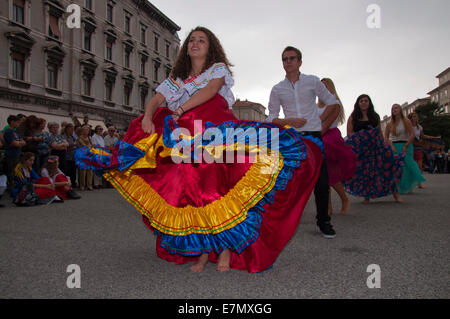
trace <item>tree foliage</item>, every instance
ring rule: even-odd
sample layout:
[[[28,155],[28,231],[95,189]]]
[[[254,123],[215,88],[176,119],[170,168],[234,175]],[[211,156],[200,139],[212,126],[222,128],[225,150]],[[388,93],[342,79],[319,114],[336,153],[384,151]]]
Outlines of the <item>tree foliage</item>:
[[[434,102],[430,102],[423,105],[418,106],[415,110],[419,117],[419,122],[424,130],[424,134],[434,136],[441,136],[445,144],[445,150],[448,150],[450,143],[450,115],[442,113],[438,104]]]

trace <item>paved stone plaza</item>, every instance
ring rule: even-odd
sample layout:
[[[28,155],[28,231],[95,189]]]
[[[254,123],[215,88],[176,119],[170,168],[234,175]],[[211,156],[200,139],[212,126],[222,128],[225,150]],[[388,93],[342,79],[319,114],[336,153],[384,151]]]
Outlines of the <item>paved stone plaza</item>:
[[[392,196],[374,200],[368,205],[361,204],[361,199],[351,196],[352,206],[346,215],[333,214],[332,220],[338,235],[335,239],[323,239],[315,226],[315,209],[313,199],[308,203],[296,233],[271,269],[260,274],[251,274],[243,271],[217,272],[214,265],[208,264],[203,274],[191,273],[188,265],[174,265],[157,257],[155,251],[155,237],[144,225],[138,212],[113,189],[107,189],[80,193],[83,199],[56,204],[19,209],[8,202],[0,211],[0,298],[233,298],[293,299],[298,298],[450,298],[449,250],[450,242],[450,175],[427,175],[426,189],[417,189],[413,194],[403,195],[404,204],[395,203]],[[68,288],[67,283],[73,272],[67,272],[67,266],[79,265],[81,288]],[[375,273],[367,267],[378,264],[381,275],[378,288],[369,288],[367,284]],[[333,204],[338,209],[337,195],[333,193]]]

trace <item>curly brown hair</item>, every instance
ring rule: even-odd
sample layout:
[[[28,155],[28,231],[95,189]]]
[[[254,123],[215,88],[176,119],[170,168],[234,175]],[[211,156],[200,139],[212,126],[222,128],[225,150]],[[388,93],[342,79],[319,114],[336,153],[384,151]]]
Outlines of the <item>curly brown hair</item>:
[[[192,66],[190,58],[187,53],[189,40],[193,32],[198,31],[204,32],[207,36],[209,43],[209,48],[205,63],[201,72],[202,73],[210,67],[215,63],[224,63],[229,69],[232,65],[229,61],[219,40],[210,30],[204,27],[198,26],[190,32],[183,44],[180,50],[174,66],[171,72],[171,77],[177,79],[175,78],[180,78],[185,81],[189,76]]]

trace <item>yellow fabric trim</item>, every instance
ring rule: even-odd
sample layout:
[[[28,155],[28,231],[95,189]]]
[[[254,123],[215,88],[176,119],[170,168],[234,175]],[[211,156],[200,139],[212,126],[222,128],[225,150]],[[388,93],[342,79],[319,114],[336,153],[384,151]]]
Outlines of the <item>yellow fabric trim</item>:
[[[105,172],[104,177],[113,184],[126,199],[148,218],[153,227],[164,233],[177,236],[183,236],[195,233],[215,234],[231,228],[245,220],[248,210],[264,197],[274,186],[279,173],[284,165],[283,156],[278,152],[273,152],[269,154],[260,151],[258,159],[249,169],[237,184],[223,197],[203,207],[186,206],[181,208],[170,205],[141,178],[130,170],[123,172],[116,170]]]
[[[91,152],[94,154],[101,155],[111,155],[110,153],[106,152],[103,150],[99,148],[91,148]]]
[[[145,156],[136,161],[129,169],[131,170],[135,169],[150,168],[156,168],[156,154],[157,148],[162,144],[163,146],[162,138],[162,134],[158,139],[158,134],[154,133],[146,138],[142,139],[133,145],[141,150],[145,152]]]

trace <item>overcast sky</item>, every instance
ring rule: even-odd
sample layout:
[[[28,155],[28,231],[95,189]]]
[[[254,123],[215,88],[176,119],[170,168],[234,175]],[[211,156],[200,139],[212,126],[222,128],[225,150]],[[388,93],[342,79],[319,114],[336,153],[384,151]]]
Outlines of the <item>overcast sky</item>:
[[[271,88],[285,77],[281,61],[281,51],[290,44],[300,49],[303,55],[303,64],[300,71],[306,74],[313,74],[321,77],[329,77],[334,81],[348,118],[358,95],[365,93],[370,94],[379,116],[389,115],[392,104],[397,103],[412,102],[418,98],[426,97],[428,92],[439,85],[435,76],[450,66],[450,0],[444,0],[285,0],[271,1],[265,0],[150,0],[156,7],[182,28],[178,33],[182,43],[190,30],[199,25],[207,27],[218,36],[233,67],[235,85],[233,91],[236,98],[245,99],[267,106]],[[380,10],[380,28],[368,28],[367,20],[374,22],[375,11],[366,12],[371,4],[377,4]]]

